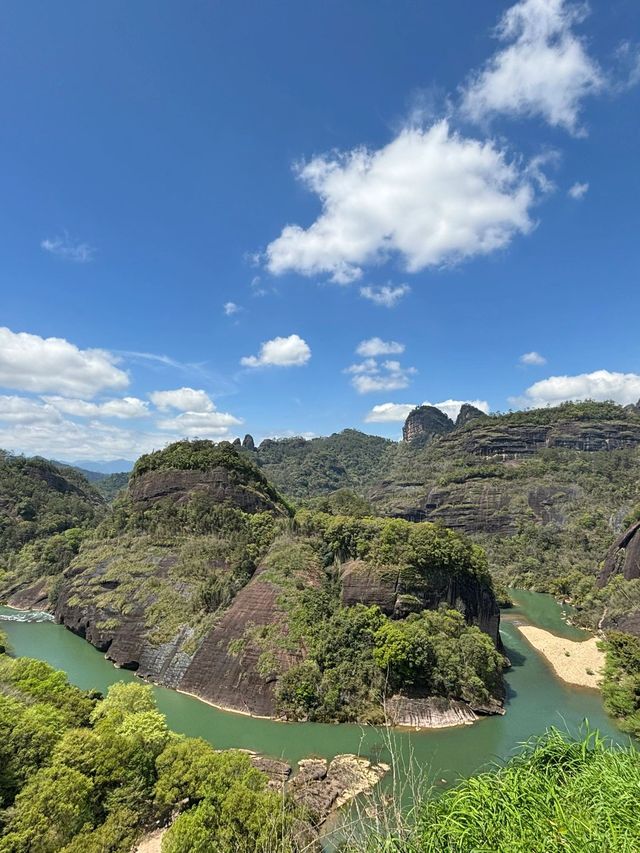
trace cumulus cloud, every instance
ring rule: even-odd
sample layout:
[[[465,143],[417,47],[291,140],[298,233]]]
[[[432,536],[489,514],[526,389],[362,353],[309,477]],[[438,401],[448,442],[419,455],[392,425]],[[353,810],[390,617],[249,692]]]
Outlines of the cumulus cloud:
[[[62,420],[62,416],[53,406],[28,398],[17,396],[0,395],[0,422],[9,423],[16,425],[59,424]]]
[[[231,301],[227,301],[229,302],[224,303],[223,309],[226,316],[231,316],[237,313],[242,310],[242,307]]]
[[[410,287],[405,284],[395,286],[390,285],[376,286],[364,286],[360,288],[360,295],[364,298],[374,303],[374,304],[388,308],[392,308],[406,295],[410,292]]]
[[[0,327],[0,386],[24,391],[41,392],[51,392],[80,397],[91,397],[103,389],[119,389],[127,387],[129,379],[126,373],[116,366],[117,360],[111,353],[100,349],[81,349],[62,338],[45,338],[27,333],[16,333],[5,327]]]
[[[584,40],[574,33],[574,26],[582,21],[587,11],[586,4],[569,2],[565,0],[521,0],[505,12],[497,27],[496,36],[507,45],[492,57],[481,71],[473,76],[463,93],[462,110],[472,120],[481,121],[494,114],[540,116],[552,126],[560,126],[573,133],[580,133],[579,119],[582,102],[587,96],[597,93],[605,87],[605,78],[598,64],[587,52]]]
[[[415,404],[402,404],[389,402],[381,404],[374,405],[370,411],[365,415],[364,421],[370,423],[404,422],[409,414],[416,406]]]
[[[96,403],[80,399],[68,398],[56,396],[48,396],[43,399],[58,411],[75,417],[102,417],[124,419],[133,419],[149,416],[148,403],[135,397],[126,397],[114,399],[101,403]]]
[[[197,437],[206,438],[210,437],[221,438],[227,435],[230,427],[242,424],[242,420],[228,413],[212,411],[210,412],[185,412],[173,418],[158,420],[157,425],[159,429],[176,433],[182,437]]]
[[[405,349],[405,345],[395,341],[385,341],[377,337],[361,341],[356,350],[357,354],[366,357],[374,357],[384,355],[402,354]]]
[[[29,455],[43,455],[55,459],[94,460],[109,460],[135,457],[143,453],[162,447],[167,443],[180,437],[120,428],[94,420],[79,423],[64,417],[53,405],[24,397],[0,397],[0,446],[8,450]]]
[[[607,370],[599,370],[594,372],[570,376],[553,376],[535,383],[527,388],[523,396],[510,398],[510,402],[514,405],[526,407],[542,407],[556,405],[569,400],[593,400],[600,401],[613,400],[624,405],[634,403],[640,399],[640,375],[632,373],[611,372]]]
[[[344,371],[352,375],[351,382],[358,393],[362,394],[375,392],[400,390],[408,387],[412,376],[418,371],[412,367],[405,368],[396,360],[387,360],[380,363],[375,358],[368,358],[361,362],[352,365]]]
[[[305,365],[311,357],[311,350],[307,343],[297,334],[293,334],[287,337],[279,337],[262,343],[259,354],[243,357],[241,361],[241,366],[253,368],[272,366],[279,366],[284,367]]]
[[[411,411],[416,408],[416,404],[410,403],[389,403],[374,405],[364,418],[365,422],[377,423],[404,422]],[[463,404],[471,405],[486,413],[490,411],[489,403],[484,400],[456,400],[451,399],[436,403],[425,401],[422,405],[434,406],[442,411],[454,421],[457,417]]]
[[[589,183],[587,182],[582,183],[576,182],[570,187],[568,191],[568,195],[575,200],[579,200],[585,196],[589,189]]]
[[[53,238],[47,238],[41,241],[40,245],[43,250],[58,257],[77,263],[87,263],[93,260],[95,253],[95,249],[87,243],[79,242],[71,240],[66,232],[63,236],[57,236]]]
[[[184,412],[191,412],[200,413],[213,411],[215,407],[213,402],[204,390],[187,387],[183,387],[177,389],[151,392],[149,396],[153,404],[162,411],[173,409]]]
[[[390,255],[400,255],[407,270],[414,273],[427,267],[454,263],[478,255],[488,254],[507,245],[517,233],[527,233],[534,227],[529,213],[536,196],[532,179],[509,158],[506,151],[493,141],[467,138],[451,131],[447,121],[441,121],[428,128],[406,127],[387,145],[377,150],[362,148],[317,157],[296,169],[299,180],[319,197],[323,211],[309,228],[288,224],[266,250],[266,266],[273,275],[293,271],[309,276],[328,273],[335,282],[348,283],[361,277],[363,265],[384,262]]]
[[[531,351],[521,355],[519,360],[521,364],[532,366],[537,366],[546,365],[547,359],[539,353],[535,351]]]

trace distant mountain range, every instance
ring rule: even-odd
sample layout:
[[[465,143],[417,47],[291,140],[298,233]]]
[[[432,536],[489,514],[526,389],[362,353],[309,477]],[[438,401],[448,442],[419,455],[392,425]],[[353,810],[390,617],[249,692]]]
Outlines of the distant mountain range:
[[[88,472],[93,472],[106,475],[116,473],[129,472],[133,469],[134,461],[122,459],[117,459],[112,461],[93,461],[87,460],[65,461],[61,461],[62,464],[80,469],[83,473]]]

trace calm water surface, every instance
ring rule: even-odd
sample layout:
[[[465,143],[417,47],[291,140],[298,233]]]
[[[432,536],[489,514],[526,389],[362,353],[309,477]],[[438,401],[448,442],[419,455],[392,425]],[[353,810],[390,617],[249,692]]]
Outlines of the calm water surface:
[[[513,621],[527,622],[572,639],[585,638],[585,633],[565,624],[562,607],[551,597],[517,590],[514,595],[517,607],[503,612],[501,635],[512,666],[507,675],[508,692],[505,716],[485,718],[473,725],[433,731],[396,731],[390,734],[384,730],[353,725],[279,723],[220,711],[198,700],[161,687],[154,687],[157,703],[172,729],[191,736],[201,736],[218,748],[246,748],[283,758],[292,763],[311,755],[331,758],[340,753],[359,753],[375,760],[389,761],[389,738],[404,761],[430,771],[433,779],[451,784],[461,776],[466,776],[494,761],[506,759],[517,745],[551,725],[574,731],[587,719],[591,727],[620,742],[628,742],[607,717],[597,691],[566,685],[557,679],[548,664],[527,642],[518,631]],[[67,672],[71,681],[84,689],[107,690],[108,686],[118,681],[136,679],[133,673],[117,669],[90,645],[61,626],[0,607],[1,628],[8,636],[13,654],[41,659]]]

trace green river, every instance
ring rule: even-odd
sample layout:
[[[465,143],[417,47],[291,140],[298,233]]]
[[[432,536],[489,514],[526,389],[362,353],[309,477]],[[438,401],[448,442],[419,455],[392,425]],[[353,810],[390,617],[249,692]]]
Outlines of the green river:
[[[525,640],[513,622],[519,620],[541,627],[571,639],[579,639],[587,635],[565,623],[561,606],[549,596],[516,590],[513,595],[518,606],[503,612],[501,632],[506,651],[513,665],[506,676],[508,690],[505,715],[482,719],[474,725],[427,731],[395,731],[350,725],[282,723],[220,711],[196,699],[165,688],[154,688],[159,708],[164,713],[171,728],[191,736],[201,736],[219,748],[247,748],[284,759],[293,764],[302,758],[314,755],[330,758],[341,753],[358,753],[375,760],[390,761],[389,746],[392,741],[397,759],[429,773],[437,785],[449,784],[497,760],[505,759],[518,744],[551,725],[574,731],[587,719],[590,726],[621,742],[626,740],[606,716],[598,691],[566,685],[557,679],[548,664]],[[93,647],[61,626],[43,620],[42,614],[25,614],[0,606],[1,629],[7,634],[13,654],[39,658],[67,672],[71,681],[84,689],[95,688],[104,692],[115,681],[135,679],[134,673],[115,668]]]

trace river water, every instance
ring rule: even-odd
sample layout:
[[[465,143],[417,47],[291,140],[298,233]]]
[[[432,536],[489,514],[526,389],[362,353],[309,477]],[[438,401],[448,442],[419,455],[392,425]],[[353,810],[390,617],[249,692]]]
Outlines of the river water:
[[[246,748],[284,759],[293,764],[302,758],[316,755],[330,759],[339,753],[358,753],[372,759],[390,762],[390,745],[394,750],[397,764],[419,768],[439,785],[450,784],[498,760],[505,760],[519,744],[551,725],[574,732],[587,720],[591,727],[620,742],[628,741],[607,718],[598,691],[566,685],[557,678],[548,664],[525,640],[514,623],[520,620],[572,639],[585,638],[585,633],[565,623],[561,606],[550,596],[521,591],[515,591],[516,607],[503,612],[501,636],[512,665],[506,676],[508,690],[505,716],[485,718],[471,726],[427,731],[395,731],[352,725],[332,725],[309,723],[281,723],[220,711],[194,698],[160,687],[154,688],[158,705],[172,729],[190,736],[201,736],[218,748]],[[67,672],[71,681],[83,689],[105,690],[116,681],[136,679],[133,673],[117,669],[89,644],[64,628],[35,614],[28,615],[0,606],[0,629],[7,634],[13,654],[41,659]]]

